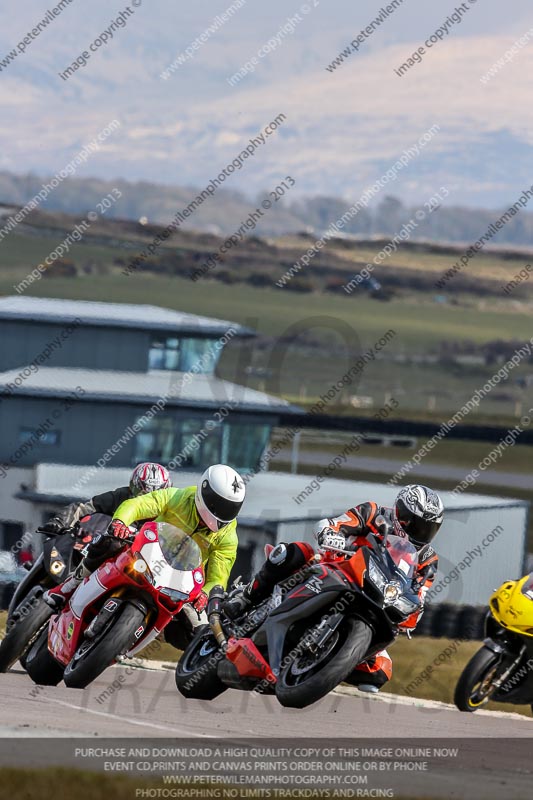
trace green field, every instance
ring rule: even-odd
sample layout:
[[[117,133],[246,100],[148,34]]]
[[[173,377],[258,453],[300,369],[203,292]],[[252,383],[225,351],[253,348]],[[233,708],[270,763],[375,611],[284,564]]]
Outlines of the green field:
[[[281,289],[257,288],[239,284],[232,286],[209,282],[194,282],[181,278],[157,277],[139,274],[117,275],[67,279],[48,277],[34,282],[27,293],[36,296],[136,303],[149,303],[190,312],[229,319],[257,328],[260,333],[278,337],[286,335],[297,322],[304,323],[306,330],[315,334],[320,331],[320,318],[329,317],[329,326],[335,330],[335,319],[345,324],[360,337],[365,346],[373,345],[389,328],[395,330],[402,347],[413,352],[426,352],[442,341],[468,340],[480,344],[496,339],[527,340],[533,335],[529,309],[501,311],[438,304],[416,297],[405,297],[385,303],[360,299],[354,295],[345,297],[319,294],[295,294]],[[6,270],[2,268],[0,279],[0,294],[14,294],[14,285],[27,274],[22,270]]]
[[[393,661],[393,678],[382,691],[407,696],[439,701],[453,704],[453,695],[457,681],[466,664],[483,643],[475,641],[462,641],[457,643],[457,650],[448,658],[442,657],[444,661],[437,666],[434,662],[446,649],[450,644],[449,640],[417,636],[410,640],[401,636],[388,651]],[[490,703],[483,707],[487,710],[513,711],[529,717],[533,716],[530,706],[521,706],[499,703]],[[433,670],[420,686],[411,692],[406,691],[406,687],[418,676],[426,670],[430,666],[434,666]]]
[[[402,415],[426,413],[435,418],[455,411],[500,365],[417,362],[417,357],[441,357],[451,343],[473,349],[497,340],[518,343],[532,338],[531,307],[526,302],[496,294],[480,298],[471,293],[454,295],[453,303],[437,303],[433,290],[401,289],[388,303],[369,298],[365,291],[349,295],[315,291],[304,294],[276,287],[274,274],[270,286],[255,288],[243,282],[230,285],[204,278],[195,283],[189,279],[138,271],[126,277],[115,262],[118,257],[125,263],[145,246],[147,238],[139,231],[110,220],[100,220],[81,242],[73,244],[67,256],[82,274],[77,277],[59,277],[57,267],[52,267],[26,289],[26,293],[35,296],[151,304],[233,320],[258,330],[261,338],[244,351],[235,344],[227,348],[221,363],[221,376],[299,401],[313,400],[347,371],[359,353],[373,347],[388,330],[395,331],[389,342],[338,400],[348,406],[352,394],[370,398],[377,409],[387,394],[397,397]],[[40,222],[57,228],[34,227],[31,234],[17,230],[0,242],[0,294],[15,294],[15,286],[60,243],[74,222],[64,215],[56,220]],[[265,242],[251,240],[239,248],[233,272],[245,280],[258,269],[276,270],[276,260],[295,259],[309,244],[306,238],[287,237]],[[533,386],[526,391],[516,385],[515,378],[530,375],[526,359],[506,384],[493,391],[476,414],[511,419],[533,396]],[[454,259],[441,253],[400,250],[396,255],[399,269],[440,274]],[[353,243],[331,243],[326,251],[335,254],[335,267],[353,271],[353,264],[366,263],[380,249]],[[511,279],[523,264],[518,260],[483,254],[472,263],[472,269],[491,279]],[[189,258],[217,247],[216,237],[180,232],[173,247],[161,248],[161,253],[187,253]],[[244,374],[244,367],[251,363],[258,368],[273,369],[274,375],[262,381]]]
[[[352,365],[360,353],[372,348],[388,330],[395,331],[377,359],[369,362],[353,384],[345,390],[341,399],[346,405],[351,394],[370,396],[375,407],[379,409],[387,393],[397,397],[402,415],[431,411],[436,418],[454,413],[500,366],[448,366],[413,363],[410,359],[416,354],[436,352],[442,341],[468,340],[479,345],[497,339],[527,340],[531,335],[530,315],[526,313],[500,313],[494,310],[464,309],[453,306],[440,306],[407,297],[384,303],[317,294],[297,295],[278,290],[208,283],[200,285],[184,279],[135,275],[128,277],[117,274],[110,276],[91,276],[75,279],[43,278],[30,287],[33,296],[92,300],[153,304],[236,321],[258,330],[267,340],[249,344],[245,353],[236,344],[226,350],[221,365],[222,377],[297,400],[314,399],[336,382]],[[505,417],[511,420],[519,401],[525,409],[533,398],[533,387],[523,391],[514,382],[515,377],[529,373],[525,361],[513,373],[512,380],[491,393],[472,416]],[[272,369],[273,375],[264,382],[244,375],[244,367],[249,364]],[[13,280],[1,273],[0,293],[13,293]],[[287,345],[279,341],[288,336]]]

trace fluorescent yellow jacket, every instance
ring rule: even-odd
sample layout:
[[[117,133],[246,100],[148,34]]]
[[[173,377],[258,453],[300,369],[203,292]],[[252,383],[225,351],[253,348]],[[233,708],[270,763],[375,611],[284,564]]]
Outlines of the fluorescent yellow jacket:
[[[236,519],[215,532],[210,532],[199,517],[195,502],[196,486],[191,486],[183,489],[175,488],[162,489],[124,501],[117,509],[113,517],[129,525],[138,520],[153,519],[170,523],[190,535],[200,548],[207,580],[203,590],[208,593],[214,585],[219,584],[226,588],[230,573],[236,558],[238,542]]]

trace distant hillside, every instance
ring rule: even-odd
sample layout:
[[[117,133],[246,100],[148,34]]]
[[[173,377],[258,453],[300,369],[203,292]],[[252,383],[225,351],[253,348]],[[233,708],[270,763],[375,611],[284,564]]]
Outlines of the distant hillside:
[[[345,298],[368,293],[379,301],[417,292],[433,298],[442,291],[455,304],[465,292],[478,299],[491,297],[501,303],[503,287],[521,275],[511,287],[514,300],[533,297],[533,282],[528,280],[533,254],[531,248],[513,246],[487,247],[448,280],[443,290],[436,289],[437,283],[465,253],[465,244],[418,241],[397,242],[395,249],[389,246],[389,255],[375,260],[391,240],[376,235],[354,239],[333,237],[303,265],[301,259],[305,253],[312,252],[317,233],[302,232],[265,237],[253,230],[235,240],[238,244],[225,248],[226,237],[207,232],[178,229],[165,241],[154,247],[150,256],[148,249],[165,228],[154,223],[107,216],[111,210],[94,220],[78,241],[69,240],[70,233],[80,227],[87,216],[33,210],[9,233],[9,226],[21,208],[0,204],[0,275],[18,292],[26,291],[42,278],[46,283],[86,276],[116,276],[127,282],[135,281],[135,275],[183,278],[198,288],[207,280],[228,285],[246,283],[253,287],[304,293],[327,293]],[[68,241],[63,253],[41,273],[36,269],[59,244]],[[373,265],[371,273],[365,275],[367,265]]]
[[[146,182],[133,183],[120,179],[106,181],[95,178],[66,178],[60,182],[40,205],[42,211],[85,214],[113,189],[118,188],[123,195],[108,212],[107,216],[138,221],[142,216],[156,224],[165,224],[197,197],[204,187],[172,187]],[[285,197],[272,201],[272,206],[263,212],[253,232],[264,235],[304,232],[320,234],[347,211],[349,204],[341,198],[322,196],[292,200],[288,191]],[[418,223],[412,240],[468,243],[475,242],[506,209],[491,211],[442,205]],[[268,191],[252,199],[239,192],[218,188],[214,195],[202,202],[183,222],[182,229],[227,235],[233,233],[268,196]],[[397,198],[381,192],[375,206],[361,209],[343,228],[343,233],[360,237],[393,237],[415,214],[418,209],[406,206]],[[0,203],[23,205],[32,200],[53,176],[18,175],[0,171]],[[491,243],[526,247],[533,246],[533,213],[521,210],[491,239]]]

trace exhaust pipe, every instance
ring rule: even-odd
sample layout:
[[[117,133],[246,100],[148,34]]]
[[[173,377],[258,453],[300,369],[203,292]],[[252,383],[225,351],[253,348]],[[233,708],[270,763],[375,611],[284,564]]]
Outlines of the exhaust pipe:
[[[223,653],[226,651],[228,642],[221,623],[221,617],[222,603],[225,597],[225,591],[221,585],[215,585],[210,592],[207,610],[208,621],[218,644]]]

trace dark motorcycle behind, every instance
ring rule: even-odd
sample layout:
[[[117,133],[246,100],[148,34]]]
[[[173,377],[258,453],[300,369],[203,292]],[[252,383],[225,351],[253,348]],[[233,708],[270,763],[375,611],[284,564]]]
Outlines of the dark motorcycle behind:
[[[387,646],[397,637],[398,625],[422,607],[414,582],[418,559],[417,551],[409,541],[396,536],[386,536],[383,541],[368,535],[368,544],[354,551],[338,550],[339,560],[322,560],[315,556],[315,561],[276,586],[268,599],[236,620],[229,620],[224,613],[224,592],[220,586],[211,590],[208,611],[209,626],[201,629],[183,653],[176,670],[176,686],[184,696],[197,699],[213,699],[228,688],[275,694],[282,706],[303,708],[319,700],[349,677],[355,666]]]
[[[0,672],[5,672],[18,660],[24,665],[24,658],[31,645],[53,614],[53,610],[43,599],[43,592],[62,583],[72,574],[83,558],[85,549],[95,536],[104,532],[108,526],[111,518],[103,514],[95,514],[81,520],[79,524],[70,529],[65,529],[57,534],[40,528],[36,531],[45,536],[42,552],[37,558],[24,578],[19,584],[10,602],[6,624],[6,633],[0,644]]]

